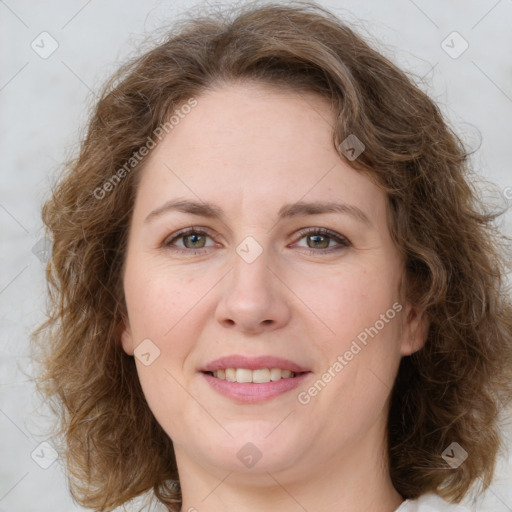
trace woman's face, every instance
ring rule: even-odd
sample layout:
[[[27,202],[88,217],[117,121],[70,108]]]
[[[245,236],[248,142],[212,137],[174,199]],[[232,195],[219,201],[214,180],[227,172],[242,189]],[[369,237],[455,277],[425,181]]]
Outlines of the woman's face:
[[[180,474],[199,468],[218,474],[280,475],[284,480],[314,471],[325,472],[344,461],[373,459],[384,450],[388,400],[401,357],[419,348],[420,337],[399,288],[404,265],[388,231],[386,195],[365,176],[357,172],[338,156],[331,139],[333,116],[327,103],[315,96],[275,90],[255,85],[227,85],[197,97],[197,103],[150,154],[141,176],[129,236],[124,281],[128,317],[123,327],[122,344],[127,354],[134,354],[141,385],[152,412],[174,443]]]

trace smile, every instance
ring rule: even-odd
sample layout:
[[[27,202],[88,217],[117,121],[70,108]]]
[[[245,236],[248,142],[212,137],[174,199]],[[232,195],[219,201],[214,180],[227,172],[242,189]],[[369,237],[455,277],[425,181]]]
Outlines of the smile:
[[[303,383],[308,376],[313,374],[307,367],[288,359],[271,355],[246,355],[234,354],[220,357],[206,364],[199,370],[202,377],[213,391],[236,402],[243,403],[259,403],[286,394]]]

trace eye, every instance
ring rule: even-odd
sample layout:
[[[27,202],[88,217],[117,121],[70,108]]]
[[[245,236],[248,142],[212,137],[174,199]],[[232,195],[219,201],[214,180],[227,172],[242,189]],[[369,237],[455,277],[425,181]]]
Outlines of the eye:
[[[193,252],[213,246],[214,244],[206,245],[206,240],[212,237],[205,231],[198,228],[191,227],[178,232],[165,239],[162,244],[163,247],[183,252]],[[174,242],[181,241],[181,245]]]
[[[306,239],[306,244],[306,248],[313,249],[308,251],[310,253],[328,253],[346,248],[351,246],[351,242],[343,236],[330,230],[323,228],[308,228],[299,232],[300,239],[298,240]],[[305,246],[299,246],[300,247],[305,247]]]
[[[324,228],[308,228],[298,232],[299,240],[306,239],[306,246],[296,243],[295,246],[306,248],[308,253],[313,254],[323,254],[341,250],[351,246],[349,240],[340,234]],[[178,252],[189,253],[196,253],[215,246],[215,242],[206,245],[208,239],[213,240],[211,235],[202,228],[194,227],[190,227],[177,232],[166,238],[161,244],[163,248]]]

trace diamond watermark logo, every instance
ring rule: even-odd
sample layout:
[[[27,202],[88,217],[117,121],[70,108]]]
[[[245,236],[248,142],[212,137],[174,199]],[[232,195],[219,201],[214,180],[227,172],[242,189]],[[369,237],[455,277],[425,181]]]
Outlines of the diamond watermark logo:
[[[36,53],[43,59],[47,59],[56,51],[59,46],[58,42],[47,32],[43,30],[31,43],[31,47],[35,53]]]
[[[254,467],[257,462],[262,458],[262,453],[252,442],[248,442],[237,452],[237,456],[240,461],[248,468]]]
[[[52,249],[52,243],[50,239],[46,237],[42,237],[32,248],[32,252],[44,265],[48,262],[50,258]]]
[[[248,236],[237,246],[236,251],[242,259],[248,263],[254,262],[262,253],[263,249],[259,243],[252,236]]]
[[[31,453],[31,457],[42,469],[46,469],[50,467],[57,459],[58,455],[55,449],[46,440],[37,446]]]
[[[353,161],[357,159],[365,150],[365,146],[361,140],[354,134],[351,134],[343,140],[338,146],[339,150],[349,161]]]
[[[454,469],[458,468],[467,458],[468,454],[457,442],[453,442],[443,451],[442,456],[445,461]]]
[[[145,366],[150,366],[160,355],[160,350],[156,344],[149,339],[144,339],[136,348],[134,351],[134,356]]]
[[[457,59],[469,48],[469,44],[458,31],[452,31],[441,43],[441,48],[453,59]]]

